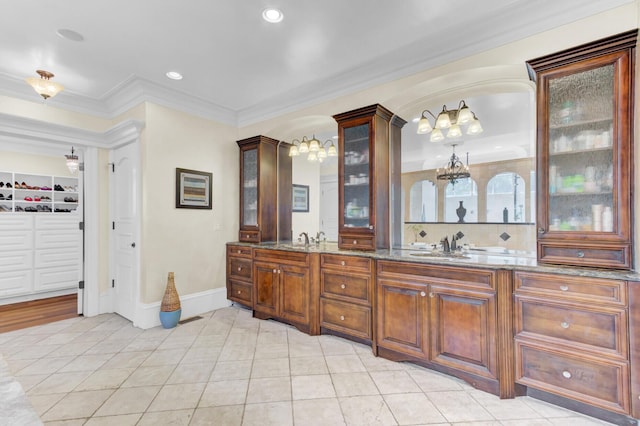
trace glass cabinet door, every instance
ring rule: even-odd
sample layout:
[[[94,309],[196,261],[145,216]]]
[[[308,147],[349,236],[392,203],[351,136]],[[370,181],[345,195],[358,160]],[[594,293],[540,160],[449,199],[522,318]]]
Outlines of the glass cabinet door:
[[[615,190],[614,145],[614,112],[616,107],[614,89],[614,64],[609,64],[597,68],[549,79],[548,84],[548,201],[548,231],[553,232],[586,232],[609,233],[614,232],[614,219],[617,215],[614,199]]]
[[[258,221],[257,209],[258,207],[258,150],[255,148],[242,151],[243,159],[242,168],[242,226],[258,226]]]
[[[369,138],[369,124],[363,124],[344,128],[344,151],[343,155],[344,175],[344,203],[343,222],[345,227],[352,228],[370,228],[370,167]]]

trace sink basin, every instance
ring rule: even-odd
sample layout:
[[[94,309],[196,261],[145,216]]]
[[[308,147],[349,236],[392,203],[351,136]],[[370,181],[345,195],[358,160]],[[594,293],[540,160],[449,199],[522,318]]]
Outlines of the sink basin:
[[[454,253],[432,252],[416,252],[414,253],[409,253],[411,256],[422,257],[438,258],[449,259],[469,259],[470,257],[460,253]]]

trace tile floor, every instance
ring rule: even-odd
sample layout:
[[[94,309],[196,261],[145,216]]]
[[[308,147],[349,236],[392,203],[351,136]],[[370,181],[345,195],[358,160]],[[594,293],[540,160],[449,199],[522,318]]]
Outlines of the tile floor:
[[[22,330],[0,334],[0,352],[8,365],[9,372],[22,386],[35,412],[45,425],[275,425],[279,426],[294,425],[506,425],[602,425],[606,423],[527,397],[505,400],[477,390],[457,379],[406,363],[397,363],[374,357],[369,347],[331,336],[309,336],[281,323],[253,319],[250,312],[241,308],[230,307],[202,315],[202,319],[182,324],[171,330],[156,328],[145,330],[134,328],[130,322],[114,314],[68,320]],[[0,425],[22,425],[40,424],[37,420],[19,421],[5,417],[9,411],[0,412]]]

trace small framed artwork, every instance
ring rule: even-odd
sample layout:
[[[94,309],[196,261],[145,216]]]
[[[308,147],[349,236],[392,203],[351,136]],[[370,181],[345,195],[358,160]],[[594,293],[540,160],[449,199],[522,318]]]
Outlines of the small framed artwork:
[[[292,212],[309,212],[309,185],[299,185],[293,184],[292,197]]]
[[[205,209],[212,209],[212,173],[186,169],[176,168],[176,208]]]

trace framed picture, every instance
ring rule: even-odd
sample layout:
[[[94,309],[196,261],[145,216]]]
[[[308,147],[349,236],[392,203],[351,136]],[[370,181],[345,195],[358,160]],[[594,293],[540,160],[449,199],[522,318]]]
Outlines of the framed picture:
[[[292,212],[309,212],[309,185],[299,185],[293,184],[292,199]]]
[[[212,173],[203,172],[189,169],[176,168],[176,208],[205,209],[212,209]]]

